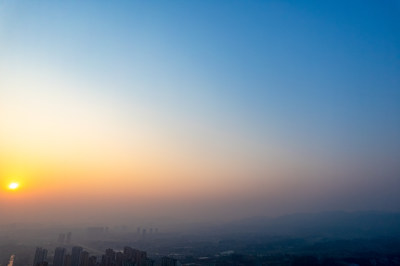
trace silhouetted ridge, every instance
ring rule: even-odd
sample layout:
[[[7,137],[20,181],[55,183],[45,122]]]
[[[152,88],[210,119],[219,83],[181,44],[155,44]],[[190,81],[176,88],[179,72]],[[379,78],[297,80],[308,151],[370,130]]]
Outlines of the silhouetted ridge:
[[[400,213],[366,212],[323,212],[321,213],[302,213],[286,215],[274,218],[266,217],[256,217],[237,221],[224,225],[221,230],[227,233],[235,232],[248,233],[261,233],[273,235],[311,236],[336,237],[366,237],[389,236],[400,235]]]

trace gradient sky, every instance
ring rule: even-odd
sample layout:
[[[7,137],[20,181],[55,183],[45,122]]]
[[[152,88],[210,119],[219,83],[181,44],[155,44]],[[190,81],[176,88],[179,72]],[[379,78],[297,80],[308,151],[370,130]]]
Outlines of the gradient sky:
[[[190,220],[221,220],[256,215],[275,215],[292,212],[332,210],[376,210],[399,211],[400,165],[400,1],[18,1],[0,1],[0,213],[9,213],[3,221],[64,221],[133,220],[142,217],[172,217]],[[22,188],[11,193],[5,188],[10,181],[20,182]]]

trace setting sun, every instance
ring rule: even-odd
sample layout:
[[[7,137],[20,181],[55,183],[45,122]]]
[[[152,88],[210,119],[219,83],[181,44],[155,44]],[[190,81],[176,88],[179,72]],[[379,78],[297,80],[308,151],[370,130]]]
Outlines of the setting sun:
[[[10,183],[8,187],[10,190],[16,190],[19,186],[19,184],[15,182],[11,183]]]

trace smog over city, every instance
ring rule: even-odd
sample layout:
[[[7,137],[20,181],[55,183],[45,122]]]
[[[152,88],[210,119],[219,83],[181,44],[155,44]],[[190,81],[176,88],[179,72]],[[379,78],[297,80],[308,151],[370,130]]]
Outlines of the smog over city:
[[[198,265],[400,265],[400,2],[396,0],[380,1],[224,1],[56,1],[0,0],[0,266],[153,266]]]

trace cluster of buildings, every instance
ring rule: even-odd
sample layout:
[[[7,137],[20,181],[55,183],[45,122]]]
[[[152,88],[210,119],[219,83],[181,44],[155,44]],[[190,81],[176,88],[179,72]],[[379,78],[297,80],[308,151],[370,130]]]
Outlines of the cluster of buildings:
[[[76,246],[72,248],[71,253],[67,253],[66,247],[57,247],[55,250],[52,265],[47,259],[47,255],[48,251],[46,249],[38,247],[36,249],[33,266],[50,266],[48,265],[57,266],[155,266],[154,260],[147,257],[147,253],[130,247],[125,247],[123,251],[115,251],[112,249],[106,249],[105,253],[101,257],[92,256],[81,247]],[[161,259],[161,266],[176,266],[180,264],[176,260],[166,257]]]
[[[138,227],[137,230],[136,234],[138,239],[145,240],[148,238],[152,238],[153,235],[157,235],[159,231],[158,232],[158,228],[151,228],[145,229],[147,228],[142,228]]]

